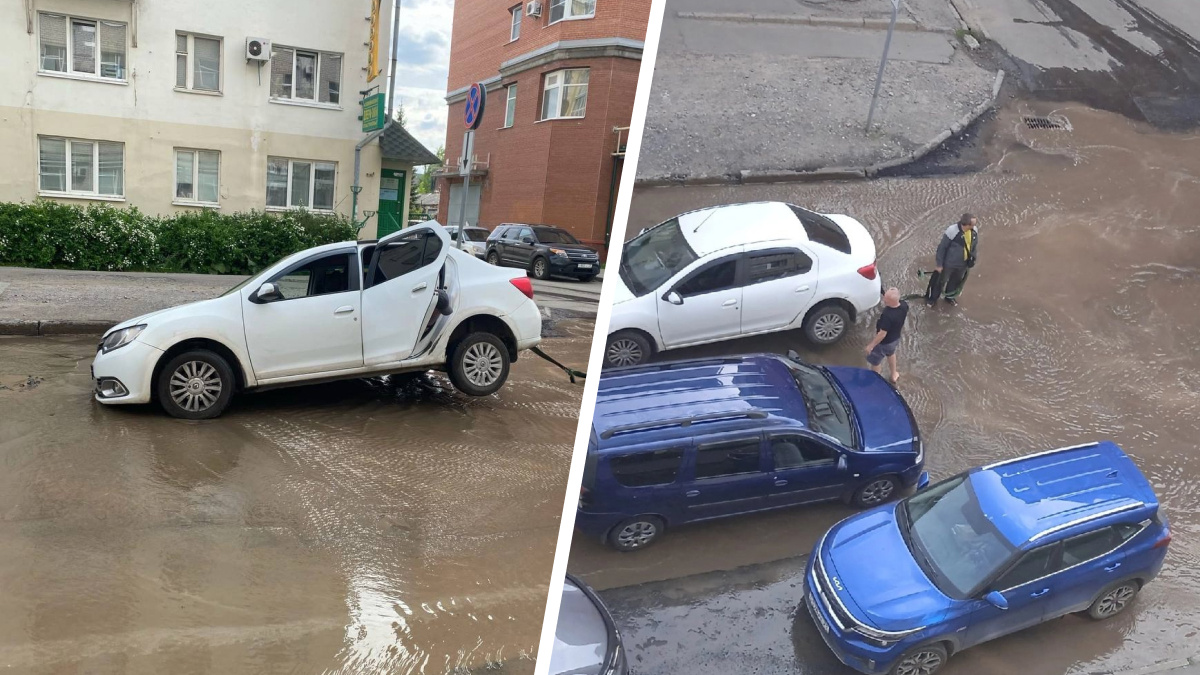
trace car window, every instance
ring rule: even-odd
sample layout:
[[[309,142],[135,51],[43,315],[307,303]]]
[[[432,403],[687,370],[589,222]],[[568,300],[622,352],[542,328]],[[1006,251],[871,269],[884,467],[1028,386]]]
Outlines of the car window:
[[[378,253],[373,285],[377,285],[412,272],[436,260],[441,248],[441,240],[433,233],[423,229],[380,245]]]
[[[836,461],[837,453],[823,444],[799,435],[786,435],[782,436],[773,436],[770,440],[770,446],[776,470],[795,468],[811,465],[824,464]]]
[[[657,289],[678,273],[699,258],[680,230],[678,219],[672,219],[637,236],[624,245],[619,271],[620,276],[629,290],[636,296],[641,296]]]
[[[1110,527],[1104,527],[1099,530],[1067,539],[1063,543],[1063,554],[1062,565],[1064,569],[1093,559],[1115,548],[1119,542],[1115,531]]]
[[[299,267],[286,271],[272,279],[284,300],[346,292],[351,290],[351,275],[352,257],[344,251],[322,257],[308,262]]]
[[[535,228],[537,239],[540,243],[549,244],[576,244],[580,243],[577,239],[568,232],[555,228]]]
[[[844,232],[835,222],[824,216],[793,205],[788,205],[802,224],[810,241],[823,245],[846,254],[852,253],[848,238]]]
[[[501,226],[494,229],[487,239],[490,241],[496,240],[504,238],[507,233],[509,228]]]
[[[469,228],[465,231],[466,241],[481,242],[486,241],[489,237],[489,233],[486,229],[473,228]]]
[[[699,447],[696,454],[695,478],[700,479],[760,472],[759,451],[759,438],[750,439],[706,445]]]
[[[617,482],[626,487],[634,487],[669,484],[674,482],[682,463],[683,449],[666,449],[611,457],[609,461],[610,469]]]
[[[1122,543],[1129,540],[1143,529],[1141,525],[1132,523],[1119,523],[1114,526],[1117,532],[1117,536]]]
[[[527,237],[533,239],[534,237],[533,232],[530,228],[524,227],[518,230],[515,238],[520,241]]]
[[[693,274],[676,287],[676,291],[683,297],[695,296],[725,290],[735,286],[737,257],[731,256],[720,262],[708,266]]]
[[[748,268],[747,273],[747,284],[752,284],[775,280],[804,274],[812,270],[812,260],[803,252],[794,249],[789,251],[775,250],[751,253],[747,255]]]
[[[993,584],[993,589],[1002,591],[1018,587],[1048,574],[1051,569],[1053,558],[1057,544],[1050,544],[1029,551],[1011,568]]]

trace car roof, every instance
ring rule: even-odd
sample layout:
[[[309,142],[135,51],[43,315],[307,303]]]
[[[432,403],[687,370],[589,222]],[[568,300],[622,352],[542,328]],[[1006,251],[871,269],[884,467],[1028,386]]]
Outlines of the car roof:
[[[1016,546],[1041,543],[1087,530],[1086,524],[1137,512],[1139,518],[1148,517],[1157,510],[1158,500],[1146,478],[1121,448],[1110,440],[1049,451],[985,466],[971,473],[971,483],[983,511],[1007,539]]]
[[[677,217],[685,238],[698,255],[704,255],[737,245],[778,240],[808,240],[807,232],[789,204],[782,202],[755,202],[723,205],[689,212]]]
[[[803,398],[790,370],[780,358],[772,355],[753,355],[739,357],[687,360],[607,371],[601,375],[592,429],[601,452],[653,442],[687,439],[697,435],[729,431],[756,430],[773,426],[805,427],[808,419]]]

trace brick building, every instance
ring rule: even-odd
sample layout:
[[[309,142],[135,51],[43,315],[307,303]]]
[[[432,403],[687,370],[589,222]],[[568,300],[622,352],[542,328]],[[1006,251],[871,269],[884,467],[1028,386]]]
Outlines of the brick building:
[[[600,246],[606,245],[633,104],[651,0],[540,0],[506,3],[489,0],[456,0],[447,91],[449,122],[445,147],[448,163],[437,173],[442,194],[439,212],[444,223],[458,224],[464,185],[456,161],[462,157],[465,97],[471,83],[481,82],[488,90],[483,120],[476,132],[466,220],[490,229],[503,222],[544,223],[563,227],[583,241]]]

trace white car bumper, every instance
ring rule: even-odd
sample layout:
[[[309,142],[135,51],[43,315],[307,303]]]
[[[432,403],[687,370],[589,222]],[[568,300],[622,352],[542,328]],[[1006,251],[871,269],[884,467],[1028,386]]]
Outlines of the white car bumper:
[[[541,342],[542,317],[539,309],[533,301],[525,301],[508,316],[515,328],[514,332],[518,350],[524,350],[537,345]]]
[[[156,348],[136,340],[107,354],[98,351],[92,365],[92,372],[95,400],[105,404],[143,404],[151,401],[153,388],[152,378],[155,365],[163,352]]]

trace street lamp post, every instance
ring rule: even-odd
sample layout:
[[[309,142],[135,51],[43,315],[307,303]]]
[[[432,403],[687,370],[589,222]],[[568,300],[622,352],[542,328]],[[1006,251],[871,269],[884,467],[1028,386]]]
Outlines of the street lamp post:
[[[891,0],[893,5],[893,10],[885,42],[883,53],[878,71],[866,127],[866,132],[869,133],[871,129],[874,115],[881,85],[882,78],[887,61],[890,47],[899,10],[899,6],[900,0]]]

